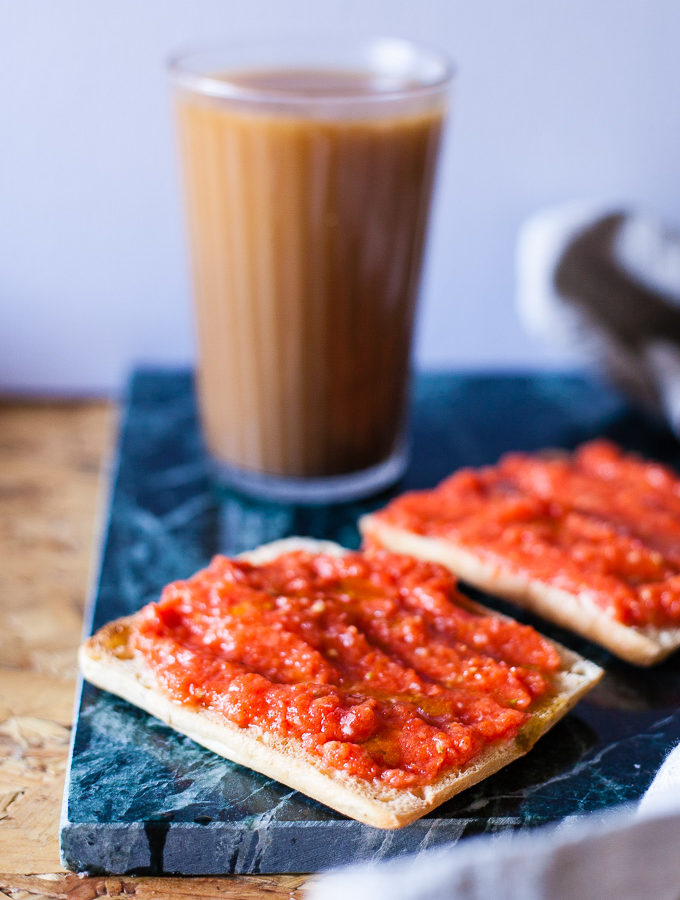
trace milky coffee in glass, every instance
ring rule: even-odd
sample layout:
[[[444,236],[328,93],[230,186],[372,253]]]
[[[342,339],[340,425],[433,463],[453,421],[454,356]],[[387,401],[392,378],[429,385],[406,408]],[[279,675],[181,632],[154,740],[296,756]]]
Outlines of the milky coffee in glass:
[[[427,221],[450,72],[442,57],[401,41],[384,40],[347,52],[323,53],[324,63],[311,50],[278,54],[269,47],[257,54],[208,52],[179,58],[172,66],[192,264],[198,344],[197,393],[207,447],[225,481],[248,492],[301,502],[346,499],[383,487],[402,473],[406,460],[405,423],[411,341]]]

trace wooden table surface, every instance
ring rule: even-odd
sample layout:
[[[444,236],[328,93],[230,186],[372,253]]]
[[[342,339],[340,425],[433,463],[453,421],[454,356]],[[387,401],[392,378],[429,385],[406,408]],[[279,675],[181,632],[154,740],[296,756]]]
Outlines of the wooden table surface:
[[[93,550],[96,546],[107,463],[115,428],[115,410],[105,402],[0,402],[0,897],[87,900],[97,897],[128,898],[192,897],[211,898],[301,897],[305,876],[240,876],[197,878],[80,877],[64,870],[59,863],[58,824],[71,725],[76,674],[76,648],[79,642]]]

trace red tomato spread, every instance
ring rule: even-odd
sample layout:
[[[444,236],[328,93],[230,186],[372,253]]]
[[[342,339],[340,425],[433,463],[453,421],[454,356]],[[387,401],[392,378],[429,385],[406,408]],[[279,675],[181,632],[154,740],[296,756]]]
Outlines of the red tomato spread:
[[[460,470],[432,491],[414,492],[398,498],[376,516],[387,523],[427,536],[449,539],[500,566],[574,593],[587,596],[623,623],[636,626],[680,625],[680,478],[663,466],[623,453],[609,442],[595,441],[582,446],[571,456],[542,456],[516,453],[505,456],[496,467]]]
[[[555,648],[528,626],[471,610],[451,574],[441,566],[375,549],[341,556],[289,551],[270,563],[256,565],[219,556],[192,578],[167,585],[159,601],[144,607],[133,640],[168,694],[181,703],[213,709],[240,727],[255,725],[282,737],[294,737],[328,765],[362,778],[401,788],[427,784],[448,769],[470,763],[489,743],[513,737],[528,719],[534,702],[551,691],[552,674],[561,663]]]

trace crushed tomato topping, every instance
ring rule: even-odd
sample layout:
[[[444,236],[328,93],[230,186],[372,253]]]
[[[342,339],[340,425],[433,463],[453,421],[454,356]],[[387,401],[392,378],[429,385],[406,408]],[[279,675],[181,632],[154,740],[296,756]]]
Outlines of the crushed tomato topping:
[[[577,594],[586,595],[624,624],[642,627],[680,625],[680,478],[667,468],[623,452],[613,444],[602,440],[584,444],[571,456],[544,456],[516,453],[505,456],[495,467],[460,470],[433,490],[404,494],[376,515],[386,523],[424,535],[447,538],[502,567]]]
[[[531,628],[500,617],[473,612],[445,567],[376,549],[339,556],[293,551],[261,565],[216,556],[207,569],[166,587],[159,602],[146,606],[132,638],[168,694],[182,703],[211,708],[242,728],[253,724],[279,736],[299,738],[306,749],[332,767],[395,787],[411,787],[429,783],[448,769],[470,763],[489,743],[513,737],[530,716],[533,702],[552,691],[552,674],[561,663],[555,648]]]

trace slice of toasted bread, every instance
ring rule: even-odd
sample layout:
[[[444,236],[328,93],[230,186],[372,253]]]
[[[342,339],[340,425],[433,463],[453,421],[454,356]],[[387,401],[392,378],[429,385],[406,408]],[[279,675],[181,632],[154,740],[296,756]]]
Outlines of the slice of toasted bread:
[[[424,536],[393,526],[373,515],[367,515],[360,520],[360,529],[364,537],[389,550],[442,564],[468,583],[485,591],[516,603],[548,620],[577,633],[603,646],[617,656],[638,666],[648,666],[659,662],[680,647],[680,628],[634,627],[618,622],[611,612],[596,605],[586,593],[573,594],[517,572],[509,565],[495,564],[449,539]]]
[[[325,764],[323,760],[305,750],[300,740],[280,736],[253,725],[243,728],[232,723],[222,715],[205,707],[191,707],[173,700],[159,685],[152,670],[141,655],[133,650],[130,640],[131,616],[107,624],[80,647],[79,660],[84,677],[92,683],[125,699],[160,719],[176,730],[224,757],[255,770],[296,789],[346,815],[378,828],[398,828],[415,820],[461,791],[485,778],[522,755],[598,681],[603,674],[600,667],[556,644],[563,666],[555,675],[555,691],[540,701],[518,734],[511,740],[497,742],[486,747],[476,759],[462,769],[450,770],[432,783],[415,789],[399,789],[353,776]],[[297,549],[318,553],[342,554],[347,551],[335,544],[292,538],[264,546],[244,556],[252,563],[262,563]],[[488,615],[488,610],[470,602],[470,608]]]

